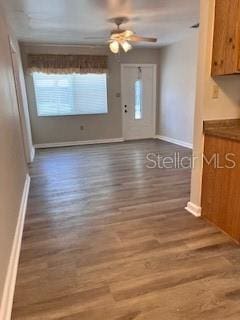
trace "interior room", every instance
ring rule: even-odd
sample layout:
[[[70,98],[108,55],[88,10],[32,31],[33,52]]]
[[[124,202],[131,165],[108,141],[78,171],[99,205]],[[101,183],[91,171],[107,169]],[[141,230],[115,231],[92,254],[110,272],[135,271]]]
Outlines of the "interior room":
[[[0,320],[137,319],[188,319],[195,320],[220,319],[237,320],[240,316],[239,298],[240,248],[239,178],[240,140],[240,74],[239,43],[240,0],[131,0],[74,0],[68,1],[0,0],[0,106],[1,110],[0,161]]]

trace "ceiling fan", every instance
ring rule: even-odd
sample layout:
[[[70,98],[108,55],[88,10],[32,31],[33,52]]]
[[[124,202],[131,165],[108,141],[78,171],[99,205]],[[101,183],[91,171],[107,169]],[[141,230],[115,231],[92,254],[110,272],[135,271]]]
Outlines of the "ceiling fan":
[[[110,37],[107,42],[109,43],[109,47],[112,52],[116,54],[119,53],[121,47],[125,52],[127,52],[132,49],[132,42],[149,42],[153,43],[157,42],[157,38],[139,36],[132,31],[130,30],[121,29],[121,25],[128,22],[130,20],[126,17],[118,17],[107,20],[110,22],[116,24],[117,28],[112,30],[110,34]]]

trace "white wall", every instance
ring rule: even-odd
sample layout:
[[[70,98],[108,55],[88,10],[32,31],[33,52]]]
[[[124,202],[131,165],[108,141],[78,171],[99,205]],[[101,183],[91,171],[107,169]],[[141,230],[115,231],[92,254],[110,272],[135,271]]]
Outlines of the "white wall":
[[[164,47],[160,49],[160,92],[159,127],[159,135],[178,140],[191,144],[193,140],[193,132],[194,112],[195,106],[196,86],[197,66],[198,30],[193,28],[188,36],[188,37],[177,43]]]
[[[157,65],[158,69],[159,59],[159,50],[152,48],[135,48],[126,54],[116,55],[111,54],[107,47],[88,48],[79,46],[63,46],[28,44],[22,44],[22,56],[26,70],[27,53],[74,54],[104,54],[108,55],[108,66],[109,70],[108,77],[108,114],[92,115],[65,116],[57,117],[38,117],[36,109],[36,104],[32,76],[26,73],[26,84],[28,96],[31,124],[34,144],[51,143],[71,141],[77,141],[122,138],[122,110],[121,99],[117,94],[121,92],[121,64],[130,63],[152,63]],[[84,126],[84,130],[80,131],[80,126]],[[158,107],[158,98],[157,105]]]
[[[200,5],[200,23],[199,46],[198,74],[197,79],[197,89],[195,115],[194,128],[194,144],[193,148],[194,156],[199,157],[192,171],[191,196],[190,202],[200,209],[201,205],[202,171],[202,160],[204,140],[203,133],[203,120],[228,119],[240,118],[240,75],[232,76],[221,76],[213,79],[211,76],[211,68],[212,54],[213,38],[214,16],[215,1],[211,0],[201,0]],[[219,95],[218,99],[212,99],[213,89],[216,84],[219,89]]]
[[[9,42],[10,31],[2,15],[2,9],[0,6],[0,68],[1,72],[0,81],[0,126],[1,130],[0,139],[0,224],[0,320],[7,319],[1,315],[5,306],[4,302],[10,303],[2,299],[5,292],[5,298],[9,292],[7,291],[9,283],[6,281],[10,263],[10,258],[13,246],[17,223],[19,218],[19,212],[22,195],[27,172],[27,166],[25,162],[23,145],[17,101],[15,84],[14,80]]]
[[[115,96],[121,90],[120,85],[120,63],[153,63],[157,65],[158,69],[157,85],[159,92],[157,102],[157,120],[156,122],[157,134],[192,144],[193,126],[196,80],[197,56],[198,30],[189,30],[189,35],[183,40],[177,43],[158,49],[151,49],[135,48],[127,54],[117,56],[110,54],[108,49],[102,48],[94,49],[94,54],[109,54],[109,95],[108,99],[109,103],[109,113],[106,115],[94,115],[59,117],[38,117],[36,111],[36,106],[34,94],[33,84],[31,76],[26,75],[26,80],[29,102],[29,107],[34,144],[55,142],[117,138],[122,137],[121,110],[121,99]],[[86,49],[78,47],[74,47],[30,44],[22,44],[22,55],[26,66],[26,57],[28,53],[86,53]],[[84,131],[79,130],[81,125],[85,127]]]

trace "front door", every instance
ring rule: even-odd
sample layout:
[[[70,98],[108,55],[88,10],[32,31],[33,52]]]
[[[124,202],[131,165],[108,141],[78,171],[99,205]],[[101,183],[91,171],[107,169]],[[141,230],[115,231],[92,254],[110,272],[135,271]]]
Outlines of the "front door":
[[[122,100],[123,124],[123,137],[127,140],[138,139],[153,138],[155,135],[155,125],[156,103],[156,69],[155,65],[131,65],[123,64],[121,71],[121,78],[122,88],[121,92]]]

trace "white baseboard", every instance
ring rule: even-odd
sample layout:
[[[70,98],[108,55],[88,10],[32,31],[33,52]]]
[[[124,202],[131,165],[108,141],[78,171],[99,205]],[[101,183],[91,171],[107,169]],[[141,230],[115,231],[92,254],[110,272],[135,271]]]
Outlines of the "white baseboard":
[[[192,149],[193,148],[193,144],[187,142],[172,138],[160,135],[156,135],[155,138],[161,140],[175,144],[188,148]]]
[[[27,174],[26,178],[22,196],[17,224],[13,242],[7,274],[3,291],[3,294],[0,306],[0,320],[10,320],[11,318],[12,307],[14,295],[15,286],[17,273],[19,258],[21,246],[22,236],[24,224],[28,198],[30,183],[30,176]]]
[[[87,145],[98,144],[113,143],[122,142],[125,140],[122,138],[115,138],[111,139],[100,139],[96,140],[78,141],[62,142],[50,143],[37,144],[33,146],[38,149],[43,148],[52,148],[59,147],[76,146]]]
[[[201,215],[201,207],[198,206],[191,202],[188,202],[186,207],[185,208],[186,210],[196,217],[200,217]]]

